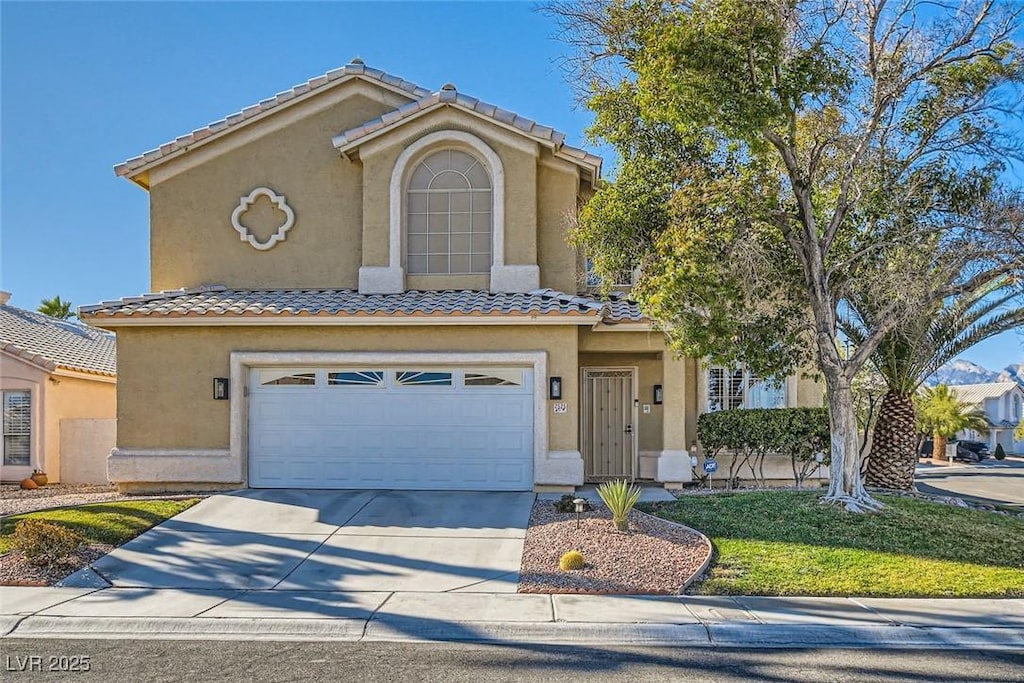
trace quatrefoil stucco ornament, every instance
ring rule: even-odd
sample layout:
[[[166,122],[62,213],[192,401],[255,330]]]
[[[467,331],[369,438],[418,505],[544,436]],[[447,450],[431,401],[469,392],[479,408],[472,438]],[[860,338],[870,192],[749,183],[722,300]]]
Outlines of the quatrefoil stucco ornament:
[[[239,204],[232,213],[231,218],[232,227],[239,233],[241,241],[247,241],[253,248],[263,251],[268,250],[275,246],[278,242],[286,239],[286,234],[293,226],[295,217],[292,209],[286,202],[285,197],[266,187],[259,187],[252,190],[248,195],[241,198]],[[271,201],[273,205],[285,215],[285,220],[265,242],[261,242],[246,226],[241,223],[241,216],[257,201],[260,196],[265,196]]]

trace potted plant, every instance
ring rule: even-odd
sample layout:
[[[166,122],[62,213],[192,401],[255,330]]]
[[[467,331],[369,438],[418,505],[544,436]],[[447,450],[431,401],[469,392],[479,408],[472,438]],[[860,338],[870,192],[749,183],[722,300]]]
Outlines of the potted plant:
[[[34,469],[32,474],[30,478],[40,487],[44,486],[48,483],[48,479],[47,474],[43,471],[38,469]]]

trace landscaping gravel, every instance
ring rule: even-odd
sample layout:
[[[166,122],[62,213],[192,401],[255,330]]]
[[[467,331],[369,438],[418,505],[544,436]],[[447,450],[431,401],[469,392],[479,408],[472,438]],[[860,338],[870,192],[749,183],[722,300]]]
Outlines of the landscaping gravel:
[[[122,500],[200,498],[209,495],[208,493],[189,493],[132,495],[120,494],[115,486],[107,485],[76,485],[50,484],[36,489],[26,490],[17,485],[6,485],[0,485],[0,517],[26,513],[58,507],[65,507]]]
[[[519,593],[679,594],[705,567],[711,551],[710,543],[700,532],[634,511],[629,515],[630,533],[620,533],[613,528],[609,511],[603,505],[595,504],[593,511],[580,514],[580,527],[577,531],[575,513],[559,513],[553,507],[551,501],[537,501],[534,505],[526,535],[520,575]],[[580,550],[586,560],[583,570],[561,571],[558,566],[560,555],[571,550]]]
[[[49,567],[42,567],[28,562],[20,552],[12,551],[0,556],[0,586],[50,586],[78,570],[90,564],[113,550],[114,546],[103,544],[86,544],[60,564]]]

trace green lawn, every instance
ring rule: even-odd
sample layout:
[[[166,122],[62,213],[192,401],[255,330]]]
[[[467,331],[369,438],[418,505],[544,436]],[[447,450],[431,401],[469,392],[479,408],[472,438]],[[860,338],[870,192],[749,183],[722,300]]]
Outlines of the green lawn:
[[[703,594],[944,597],[1024,596],[1024,519],[906,498],[881,496],[887,507],[877,514],[857,515],[818,502],[821,493],[780,491],[686,496],[675,502],[639,506],[648,512],[700,530],[711,539],[716,549],[709,577],[692,589]]]
[[[0,554],[10,551],[10,537],[17,522],[26,518],[38,519],[66,526],[82,534],[89,542],[110,544],[116,546],[124,543],[150,528],[196,504],[200,499],[158,500],[121,501],[91,504],[75,507],[27,513],[6,518],[0,521]]]

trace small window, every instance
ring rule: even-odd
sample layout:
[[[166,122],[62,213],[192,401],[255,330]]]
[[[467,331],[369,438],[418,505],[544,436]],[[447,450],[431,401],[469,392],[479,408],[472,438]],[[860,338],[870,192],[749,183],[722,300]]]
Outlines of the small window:
[[[5,391],[3,395],[3,465],[8,466],[30,466],[31,440],[31,395],[29,391]]]
[[[260,370],[260,386],[307,386],[315,384],[315,372],[298,372],[291,370]]]
[[[469,387],[496,386],[522,386],[523,380],[523,371],[519,369],[510,369],[496,368],[494,369],[474,369],[465,371],[464,386]]]
[[[331,386],[362,386],[381,387],[385,384],[383,371],[356,371],[338,371],[328,372],[327,377],[327,383]]]
[[[400,386],[452,386],[452,372],[420,371],[409,370],[396,372],[396,383]]]

